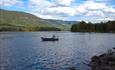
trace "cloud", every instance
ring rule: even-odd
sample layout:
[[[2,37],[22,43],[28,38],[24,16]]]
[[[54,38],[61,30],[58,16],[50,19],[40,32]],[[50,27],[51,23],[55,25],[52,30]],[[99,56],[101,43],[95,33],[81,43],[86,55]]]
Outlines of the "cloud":
[[[105,16],[103,12],[101,11],[90,11],[85,15],[87,16],[91,16],[94,17],[92,16],[99,17],[104,17]]]
[[[1,0],[0,2],[0,6],[22,6],[23,5],[23,1],[21,0]]]
[[[54,0],[58,3],[56,4],[66,5],[64,6],[69,6],[74,2],[76,1],[74,0]]]
[[[84,13],[82,15],[83,17],[87,16],[89,19],[93,17],[94,17],[98,18],[96,17],[100,18],[99,17],[103,18],[107,17],[112,18],[114,18],[115,12],[115,8],[112,6],[108,5],[108,4],[103,2],[99,2],[99,3],[91,0],[89,1],[87,1],[82,4],[76,8],[76,11],[80,13]],[[109,15],[109,16],[108,17],[108,15]]]
[[[76,13],[75,8],[70,6],[68,6],[72,4],[73,1],[74,3],[74,0],[57,0],[53,1],[43,0],[31,0],[28,2],[30,2],[29,6],[35,13],[38,12],[38,14],[48,14],[53,16],[54,14],[58,16],[62,15],[62,16],[66,15],[70,16],[74,16]]]
[[[115,9],[112,7],[108,7],[104,9],[104,11],[110,13],[114,13],[115,15]]]
[[[104,3],[96,3],[92,1],[88,1],[90,2],[86,2],[86,5],[89,10],[95,10],[102,9],[106,8],[106,4]]]
[[[49,7],[53,5],[55,5],[49,1],[45,0],[29,0],[29,8],[33,11],[40,13],[38,14],[43,14],[48,12],[47,9]]]
[[[104,3],[97,3],[93,1],[87,1],[85,2],[76,8],[79,12],[81,9],[81,12],[85,12],[86,10],[90,11],[97,10],[102,10],[108,8],[108,6]]]
[[[30,0],[30,8],[33,9],[33,13],[35,13],[41,17],[47,19],[47,18],[54,19],[54,18],[57,19],[61,18],[62,19],[66,19],[70,17],[75,17],[79,16],[81,17],[85,17],[89,18],[90,21],[90,18],[95,17],[95,18],[99,17],[98,18],[100,17],[103,18],[107,17],[109,18],[113,18],[114,13],[115,15],[115,11],[114,7],[113,7],[109,5],[105,2],[95,2],[98,1],[104,1],[102,0],[89,0],[85,1],[82,3],[78,5],[76,4],[77,5],[72,5],[73,2],[75,2],[75,0],[57,0],[53,1],[43,0]]]
[[[76,8],[76,11],[82,14],[82,16],[88,16],[97,17],[104,16],[105,15],[103,11],[106,11],[103,9],[107,9],[109,7],[104,3],[97,3],[93,1],[89,1],[85,2]],[[84,14],[83,15],[83,13],[84,13]]]
[[[33,13],[35,15],[41,17],[39,18],[50,19],[55,19],[62,20],[66,20],[68,19],[63,17],[65,16],[56,15],[55,13],[55,15],[47,14],[39,14],[36,12],[30,12]]]
[[[48,11],[52,13],[59,14],[59,13],[62,14],[67,14],[69,16],[74,16],[76,13],[75,9],[70,7],[55,7],[53,8],[48,8]]]
[[[89,10],[86,9],[86,5],[85,4],[83,5],[77,6],[75,10],[76,10],[76,13],[80,14],[81,13],[85,13]]]
[[[99,18],[95,19],[98,21],[104,21],[113,20],[115,19],[108,17],[104,17],[106,18]]]
[[[112,0],[86,0],[88,1],[92,1],[101,2],[110,1]]]

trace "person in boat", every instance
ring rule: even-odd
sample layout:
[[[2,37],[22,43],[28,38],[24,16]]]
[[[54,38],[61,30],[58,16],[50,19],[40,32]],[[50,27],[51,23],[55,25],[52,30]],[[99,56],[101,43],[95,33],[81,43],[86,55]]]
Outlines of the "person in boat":
[[[55,34],[54,36],[53,34],[52,38],[56,38]]]

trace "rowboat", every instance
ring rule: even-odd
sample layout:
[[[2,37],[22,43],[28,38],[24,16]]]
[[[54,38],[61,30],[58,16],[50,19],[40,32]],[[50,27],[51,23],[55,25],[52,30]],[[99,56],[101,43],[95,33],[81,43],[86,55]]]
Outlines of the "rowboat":
[[[47,38],[41,37],[42,41],[58,41],[60,39],[56,38]]]

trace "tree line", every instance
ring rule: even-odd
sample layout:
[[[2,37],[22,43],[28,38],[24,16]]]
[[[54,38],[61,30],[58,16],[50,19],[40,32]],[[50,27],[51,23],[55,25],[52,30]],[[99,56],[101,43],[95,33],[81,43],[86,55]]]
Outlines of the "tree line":
[[[71,28],[71,32],[115,32],[115,21],[110,21],[97,23],[90,23],[92,22],[87,23],[84,21],[82,21],[77,24],[73,24]]]
[[[21,31],[25,32],[38,31],[61,31],[61,29],[56,27],[46,27],[32,26],[19,26],[8,24],[0,24],[0,32],[3,31]]]

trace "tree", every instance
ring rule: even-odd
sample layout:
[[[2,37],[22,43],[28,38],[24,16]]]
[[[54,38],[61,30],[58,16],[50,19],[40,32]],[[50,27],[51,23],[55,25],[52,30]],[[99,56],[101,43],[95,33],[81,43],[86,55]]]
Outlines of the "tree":
[[[92,24],[94,23],[88,22],[90,23],[84,23],[86,22],[82,21],[77,24],[73,24],[71,28],[71,31],[74,32],[115,32],[115,21],[111,21],[98,23]]]

